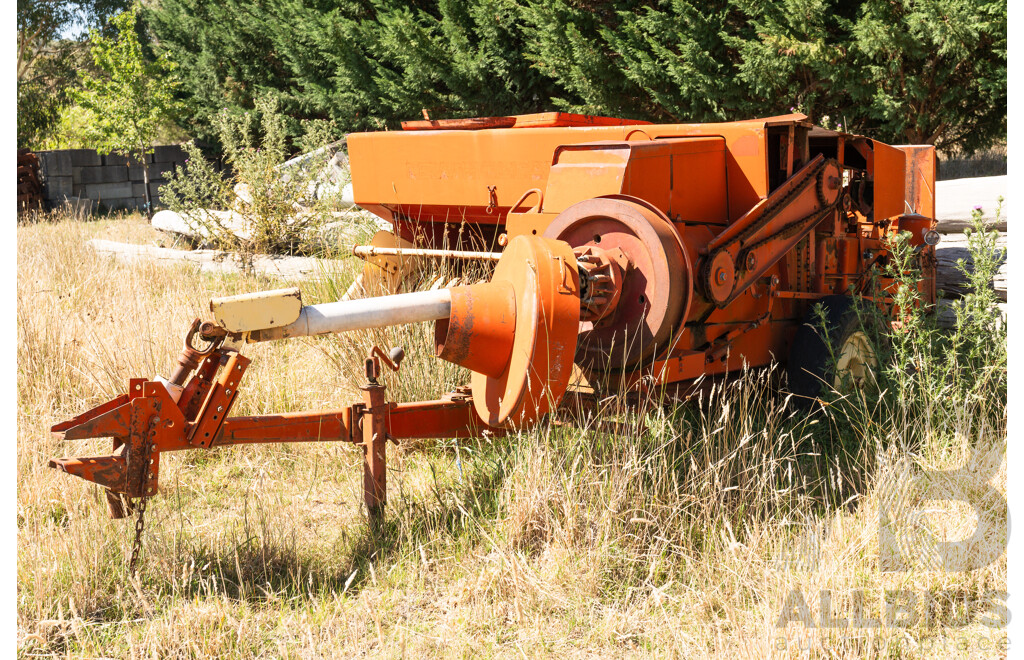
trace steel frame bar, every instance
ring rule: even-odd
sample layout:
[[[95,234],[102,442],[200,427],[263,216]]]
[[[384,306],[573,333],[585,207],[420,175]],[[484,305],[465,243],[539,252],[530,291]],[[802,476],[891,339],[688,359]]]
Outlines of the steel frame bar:
[[[280,414],[225,417],[237,396],[240,381],[250,361],[234,351],[218,350],[206,357],[175,403],[162,382],[131,378],[128,393],[52,428],[55,435],[68,440],[107,437],[113,438],[115,453],[104,456],[53,459],[49,465],[105,487],[112,517],[124,517],[127,513],[120,495],[135,498],[156,494],[160,452],[260,443],[344,441],[360,445],[364,458],[364,499],[371,521],[379,523],[386,503],[386,441],[440,437],[466,438],[483,434],[502,435],[507,431],[487,425],[477,414],[471,397],[459,390],[441,399],[398,404],[386,400],[386,388],[377,382],[380,367],[375,356],[368,360],[367,383],[362,387],[363,401],[343,408]]]

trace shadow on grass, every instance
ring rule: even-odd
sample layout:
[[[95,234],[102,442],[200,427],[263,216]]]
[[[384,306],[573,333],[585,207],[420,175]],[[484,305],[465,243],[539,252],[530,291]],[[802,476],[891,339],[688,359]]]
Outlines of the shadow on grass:
[[[574,418],[540,426],[532,433],[487,444],[462,466],[461,481],[449,475],[440,481],[429,458],[422,464],[432,472],[435,482],[423,495],[407,493],[403,478],[392,480],[389,506],[381,525],[372,528],[365,517],[342,534],[333,546],[308,546],[279,529],[264,511],[249,513],[230,544],[192,547],[174,563],[207,567],[181,586],[189,597],[208,590],[212,580],[227,597],[256,602],[270,598],[358,593],[368,585],[386,579],[391,569],[421,566],[422,547],[436,555],[439,546],[449,557],[478,544],[502,516],[501,493],[510,474],[528,467],[542,468],[537,477],[516,487],[533,488],[556,484],[538,505],[551,511],[537,515],[560,517],[571,500],[597,511],[613,489],[629,492],[608,531],[637,538],[635,519],[651,525],[642,538],[676,538],[698,552],[718,527],[743,531],[749,522],[783,518],[822,519],[841,507],[856,509],[871,484],[877,465],[875,447],[858,444],[855,430],[842,427],[839,416],[796,412],[786,409],[773,374],[767,374],[751,396],[736,388],[687,404],[647,408],[643,425],[627,416],[619,427],[637,429],[626,433],[607,432]],[[530,452],[539,451],[545,464],[529,466]],[[575,489],[561,490],[559,484],[576,484]],[[542,533],[537,548],[550,540]]]
[[[278,530],[265,512],[257,510],[252,520],[248,515],[231,543],[215,547],[202,543],[184,544],[171,571],[180,574],[182,564],[204,567],[179,585],[179,595],[190,597],[206,595],[215,590],[233,599],[258,603],[273,598],[325,595],[358,594],[366,585],[385,578],[390,569],[405,555],[419,553],[422,546],[435,546],[440,541],[450,547],[471,545],[480,539],[483,526],[498,516],[500,491],[509,472],[508,454],[499,447],[477,457],[462,476],[462,483],[439,484],[436,480],[426,497],[415,498],[406,493],[401,479],[392,482],[388,507],[382,521],[373,525],[363,512],[358,523],[350,527],[333,547],[318,546],[302,547],[299,541]]]

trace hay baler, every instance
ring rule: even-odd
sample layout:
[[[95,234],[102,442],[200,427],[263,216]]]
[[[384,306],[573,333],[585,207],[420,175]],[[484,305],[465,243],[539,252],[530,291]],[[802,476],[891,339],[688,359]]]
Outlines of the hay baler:
[[[342,441],[359,446],[364,456],[364,500],[371,519],[381,516],[386,499],[386,444],[413,438],[462,438],[529,427],[560,406],[584,407],[604,388],[630,389],[684,386],[706,375],[726,375],[747,366],[789,361],[790,388],[809,400],[844,374],[864,379],[875,360],[862,332],[848,321],[854,296],[889,305],[893,288],[888,238],[907,230],[923,276],[918,284],[925,303],[934,303],[934,149],[929,146],[891,146],[865,137],[814,127],[800,114],[718,124],[652,124],[612,118],[550,113],[539,115],[405,123],[403,131],[352,134],[348,139],[355,202],[392,223],[394,244],[357,247],[371,268],[393,276],[407,257],[434,254],[497,260],[492,278],[486,283],[304,306],[297,288],[211,300],[212,319],[190,326],[179,362],[169,378],[132,378],[124,395],[51,429],[65,439],[112,438],[112,453],[93,457],[53,459],[50,465],[104,487],[112,517],[123,517],[159,490],[159,463],[162,452],[273,442]],[[374,349],[367,357],[361,399],[327,410],[241,417],[229,416],[250,360],[243,355],[245,344],[425,321],[435,322],[436,355],[471,371],[467,385],[428,401],[390,402],[380,381],[382,365],[398,371],[403,351]],[[806,321],[815,302],[821,302],[839,337],[822,339]],[[473,236],[476,250],[470,253],[457,237]],[[825,360],[826,348],[840,356],[837,368]]]

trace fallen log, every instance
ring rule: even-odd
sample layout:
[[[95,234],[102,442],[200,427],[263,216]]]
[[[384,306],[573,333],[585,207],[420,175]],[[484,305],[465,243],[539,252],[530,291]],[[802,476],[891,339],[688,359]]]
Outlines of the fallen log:
[[[936,249],[937,266],[936,273],[936,288],[944,294],[946,298],[961,298],[968,290],[967,276],[958,267],[958,261],[963,260],[968,271],[973,272],[973,262],[968,247],[967,237],[963,234],[950,234],[943,237]],[[998,297],[1004,303],[1007,299],[1008,278],[1006,257],[1005,254],[998,271],[992,283]],[[997,242],[997,248],[1007,248],[1006,234],[1001,233]]]
[[[155,246],[124,243],[100,239],[91,239],[87,244],[99,254],[110,256],[127,263],[154,263],[160,265],[174,266],[182,264],[191,264],[198,267],[200,271],[218,274],[236,274],[248,271],[233,254],[215,250],[180,250]],[[322,276],[326,273],[337,272],[343,265],[341,261],[320,259],[310,257],[254,255],[252,259],[252,272],[288,280],[311,279]]]
[[[958,300],[941,299],[937,301],[935,312],[937,325],[941,328],[950,329],[956,325],[956,306],[962,302]],[[1005,301],[997,304],[1000,311],[1002,323],[1006,323],[1008,305]]]
[[[253,224],[245,215],[236,210],[223,211],[213,210],[201,210],[186,214],[182,214],[169,210],[163,210],[156,213],[151,221],[151,225],[156,229],[188,238],[190,242],[201,247],[211,247],[213,243],[212,227],[219,227],[221,231],[228,232],[245,241],[252,239],[249,227]],[[324,245],[335,247],[340,244],[351,244],[368,231],[390,229],[391,225],[379,217],[364,211],[353,211],[330,212],[330,220],[318,226],[318,242]],[[301,220],[303,215],[297,212],[296,219]]]

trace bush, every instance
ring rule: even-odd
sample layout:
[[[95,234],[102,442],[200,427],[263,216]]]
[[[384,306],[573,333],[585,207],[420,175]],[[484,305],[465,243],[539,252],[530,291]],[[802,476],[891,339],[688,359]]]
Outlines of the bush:
[[[255,254],[308,254],[323,251],[322,233],[340,204],[340,193],[345,181],[325,182],[322,169],[309,164],[323,164],[327,156],[283,170],[280,166],[289,156],[286,135],[286,119],[278,110],[276,101],[265,99],[257,103],[256,111],[236,115],[224,110],[216,117],[215,127],[224,151],[228,171],[221,171],[191,142],[184,145],[188,158],[186,168],[176,168],[160,191],[161,198],[170,209],[178,213],[216,248],[238,253],[245,262]],[[304,137],[298,142],[304,149],[337,148],[331,141],[337,129],[331,122],[306,122]]]

